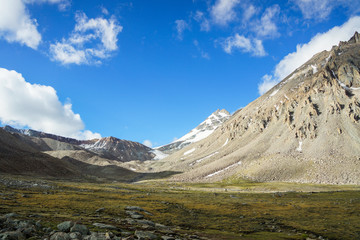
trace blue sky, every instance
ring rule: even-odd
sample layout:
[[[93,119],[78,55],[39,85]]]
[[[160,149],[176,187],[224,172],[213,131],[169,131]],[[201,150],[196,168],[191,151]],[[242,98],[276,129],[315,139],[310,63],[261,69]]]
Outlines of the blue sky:
[[[233,112],[250,103],[317,52],[328,48],[342,40],[348,40],[356,30],[360,31],[360,2],[349,0],[299,0],[277,1],[217,0],[126,1],[104,0],[100,1],[60,0],[0,0],[0,120],[2,125],[10,124],[16,127],[27,127],[70,137],[89,138],[111,136],[141,142],[147,140],[154,146],[166,144],[185,134],[218,108]]]

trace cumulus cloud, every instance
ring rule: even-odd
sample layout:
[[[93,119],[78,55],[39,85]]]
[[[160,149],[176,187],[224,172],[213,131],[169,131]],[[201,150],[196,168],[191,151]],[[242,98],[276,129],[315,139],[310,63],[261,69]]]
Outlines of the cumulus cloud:
[[[143,145],[148,146],[146,147],[152,148],[153,145],[151,141],[149,140],[144,140],[143,143]]]
[[[282,59],[276,66],[273,75],[265,75],[262,80],[258,87],[259,95],[264,93],[271,88],[280,81],[286,77],[297,68],[299,67],[311,58],[315,54],[324,50],[330,50],[332,46],[336,45],[341,41],[346,41],[350,39],[353,35],[355,31],[360,31],[360,17],[356,16],[351,18],[341,26],[337,26],[324,33],[319,33],[312,38],[308,43],[304,44],[298,44],[296,47],[296,51],[289,54]]]
[[[234,9],[240,2],[240,0],[217,0],[211,9],[211,13],[212,19],[215,24],[222,25],[226,25],[232,21],[234,21],[237,17],[236,13]]]
[[[75,114],[72,109],[72,105],[69,103],[62,104],[59,100],[55,89],[49,86],[27,83],[20,73],[2,68],[0,68],[0,120],[2,124],[10,124],[19,127],[28,127],[33,129],[63,136],[81,139],[89,139],[102,137],[97,133],[93,133],[88,130],[84,130],[84,124],[79,114]]]
[[[349,12],[356,13],[360,11],[360,2],[357,0],[302,0],[293,0],[293,1],[301,11],[305,19],[315,19],[319,21],[326,20],[334,8],[338,7],[347,8]]]
[[[89,19],[84,13],[78,13],[75,18],[76,22],[75,28],[68,39],[62,39],[62,41],[54,43],[50,45],[50,52],[52,60],[61,62],[63,65],[70,64],[96,64],[101,63],[101,60],[110,57],[113,51],[117,50],[117,36],[122,31],[123,27],[119,25],[114,18],[107,19],[103,18],[93,18]]]
[[[231,54],[233,50],[234,49],[238,49],[244,52],[246,52],[250,53],[255,56],[265,56],[266,54],[261,40],[255,39],[250,39],[238,34],[233,35],[235,36],[231,36],[227,38],[222,42],[222,46],[223,48],[226,53]]]
[[[261,18],[259,21],[256,21],[253,27],[253,31],[260,37],[275,37],[279,35],[277,26],[275,22],[280,12],[280,8],[278,5],[274,5],[268,8],[267,7]]]
[[[25,45],[36,50],[42,39],[41,34],[37,31],[37,23],[35,19],[31,19],[26,9],[24,2],[20,0],[2,0],[0,10],[0,37],[11,43],[16,42],[20,43],[21,45]]]
[[[189,29],[189,26],[185,20],[176,20],[175,23],[176,24],[177,36],[178,39],[181,40],[183,39],[183,34],[186,29]]]
[[[69,0],[1,0],[0,15],[0,37],[11,43],[16,42],[34,49],[37,49],[40,43],[41,43],[42,37],[37,28],[38,26],[36,19],[31,18],[29,13],[27,9],[27,4],[44,4],[42,3],[57,4],[60,10],[66,9],[70,4]]]

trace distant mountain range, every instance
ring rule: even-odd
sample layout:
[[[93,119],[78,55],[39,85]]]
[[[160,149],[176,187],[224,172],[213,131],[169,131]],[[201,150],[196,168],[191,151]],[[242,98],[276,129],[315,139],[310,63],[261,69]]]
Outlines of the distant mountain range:
[[[143,161],[152,159],[156,156],[151,148],[139,143],[120,139],[113,137],[108,137],[99,139],[87,140],[78,140],[59,136],[29,129],[24,130],[22,129],[16,129],[5,125],[4,130],[8,132],[20,134],[25,138],[28,136],[27,141],[33,142],[32,144],[37,146],[36,148],[42,151],[76,150],[80,150],[85,149],[97,154],[101,157],[122,162],[137,160]]]

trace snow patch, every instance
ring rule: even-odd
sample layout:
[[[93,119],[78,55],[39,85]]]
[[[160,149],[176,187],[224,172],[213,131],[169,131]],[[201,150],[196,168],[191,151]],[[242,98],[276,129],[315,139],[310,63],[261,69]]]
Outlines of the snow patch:
[[[229,139],[227,138],[225,142],[222,146],[223,148],[226,144],[227,145]]]
[[[219,153],[220,152],[215,152],[207,156],[200,159],[196,160],[196,163],[200,163],[200,162],[213,156]]]
[[[302,141],[299,141],[299,145],[297,149],[295,149],[299,152],[302,152]]]
[[[107,144],[106,141],[102,140],[104,139],[100,139],[98,140],[93,144],[81,144],[80,146],[86,149],[103,149],[106,145]]]
[[[241,161],[238,162],[233,164],[221,170],[215,172],[206,176],[205,178],[209,178],[216,175],[229,169],[235,167],[239,165],[241,165]]]
[[[329,55],[326,59],[326,63],[330,60],[331,56],[331,51]]]
[[[311,65],[313,72],[313,74],[316,74],[318,71],[317,67],[315,65]]]
[[[343,88],[348,91],[355,90],[360,90],[360,86],[359,88],[348,87],[338,79],[333,70],[332,71],[333,77],[335,77],[339,85]]]
[[[153,159],[154,160],[160,160],[168,156],[168,154],[166,154],[158,150],[155,149],[153,150],[152,151],[153,154],[154,152],[155,156]]]
[[[196,149],[197,148],[193,148],[189,150],[184,153],[183,155],[187,155],[195,151]]]

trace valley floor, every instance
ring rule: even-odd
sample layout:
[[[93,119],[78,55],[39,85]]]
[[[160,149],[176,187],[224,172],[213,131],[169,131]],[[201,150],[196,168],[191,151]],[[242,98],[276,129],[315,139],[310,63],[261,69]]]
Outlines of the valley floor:
[[[141,231],[152,232],[161,239],[360,239],[360,186],[311,185],[276,183],[226,182],[207,184],[174,183],[165,181],[150,181],[133,184],[111,183],[68,182],[52,180],[36,180],[27,178],[10,176],[0,176],[0,215],[11,213],[16,213],[18,219],[40,221],[43,227],[55,230],[59,223],[70,220],[86,225],[92,232],[106,231],[92,224],[97,223],[109,224],[116,227],[116,230],[111,230],[118,239],[137,239],[135,234]],[[147,211],[141,213],[145,219],[141,220],[130,217],[126,210],[126,206],[138,206]]]

